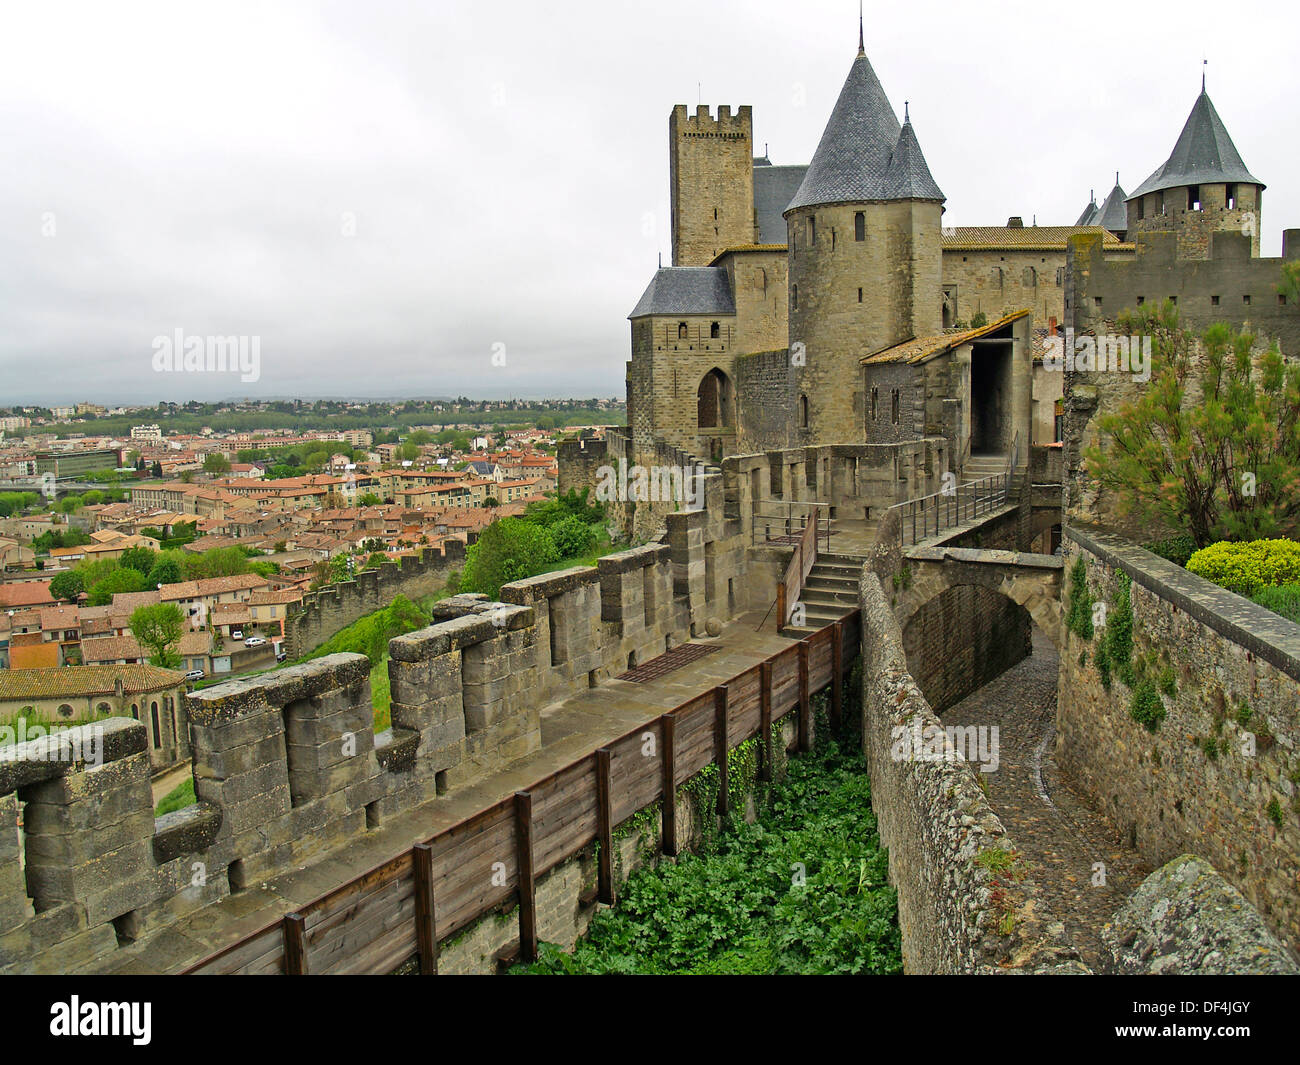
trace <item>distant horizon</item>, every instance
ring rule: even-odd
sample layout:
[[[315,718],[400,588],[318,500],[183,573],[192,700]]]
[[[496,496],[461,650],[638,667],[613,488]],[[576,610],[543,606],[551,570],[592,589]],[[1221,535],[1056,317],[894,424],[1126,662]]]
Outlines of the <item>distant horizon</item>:
[[[208,405],[224,405],[248,403],[263,404],[282,402],[339,402],[360,404],[407,403],[456,403],[458,396],[426,396],[414,395],[355,397],[321,394],[312,396],[233,397],[218,399],[205,399],[194,397],[184,400],[132,401],[115,400],[109,401],[91,398],[83,395],[75,399],[63,398],[51,402],[31,401],[8,404],[3,409],[30,408],[51,409],[55,407],[74,406],[78,403],[94,403],[106,407],[134,407],[152,409],[164,402],[184,406],[192,402]],[[491,395],[462,395],[470,402],[546,402],[579,401],[591,399],[625,403],[627,397],[617,394],[568,394],[529,395],[519,394]]]

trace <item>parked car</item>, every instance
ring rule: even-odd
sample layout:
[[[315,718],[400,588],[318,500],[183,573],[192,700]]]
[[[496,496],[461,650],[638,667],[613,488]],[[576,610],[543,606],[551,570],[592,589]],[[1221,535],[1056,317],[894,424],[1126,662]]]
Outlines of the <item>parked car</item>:
[[[281,651],[275,654],[275,660],[279,663],[284,662],[287,658],[287,652]]]
[[[233,629],[231,632],[231,638],[234,640],[242,641],[244,637],[241,629]]]
[[[248,638],[244,641],[246,647],[251,647],[263,645],[267,642],[265,638],[254,636]]]
[[[206,675],[205,671],[201,669],[194,669],[185,673],[185,679],[188,681],[198,681],[204,679]]]

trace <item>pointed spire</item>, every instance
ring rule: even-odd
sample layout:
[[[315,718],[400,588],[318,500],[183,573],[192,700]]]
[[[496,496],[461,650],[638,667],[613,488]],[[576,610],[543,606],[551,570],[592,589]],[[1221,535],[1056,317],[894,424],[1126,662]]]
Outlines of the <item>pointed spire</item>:
[[[910,122],[909,101],[905,101],[905,117],[904,121],[906,125],[906,123]]]
[[[1249,183],[1263,187],[1263,183],[1249,172],[1207,93],[1203,90],[1198,96],[1169,158],[1131,194],[1130,199],[1152,192],[1205,183]]]
[[[1206,94],[1206,68],[1208,64],[1208,58],[1203,58],[1202,85],[1202,94]]]
[[[910,123],[901,126],[866,54],[860,54],[854,61],[801,183],[783,213],[799,208],[823,204],[910,199],[943,201],[944,197],[929,171]]]
[[[865,56],[863,20],[863,9],[862,0],[860,0],[859,37],[859,47],[857,55],[860,57]]]

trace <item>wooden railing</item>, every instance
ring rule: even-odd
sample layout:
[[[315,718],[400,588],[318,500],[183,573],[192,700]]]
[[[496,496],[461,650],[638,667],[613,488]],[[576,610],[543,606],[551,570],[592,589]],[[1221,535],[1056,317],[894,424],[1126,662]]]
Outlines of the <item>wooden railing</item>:
[[[613,830],[638,811],[661,801],[661,849],[670,856],[679,848],[675,798],[678,787],[713,762],[726,780],[729,750],[758,736],[759,779],[772,778],[772,723],[797,712],[797,750],[808,751],[812,741],[811,695],[830,685],[830,726],[839,729],[844,675],[860,644],[860,612],[856,611],[596,750],[433,836],[190,966],[183,974],[384,974],[418,957],[421,974],[437,973],[439,944],[488,914],[518,902],[519,960],[534,960],[537,949],[535,880],[598,841],[598,900],[615,901]],[[728,814],[728,788],[719,787],[717,814]],[[654,754],[646,755],[645,734],[656,737]]]
[[[804,581],[816,561],[818,540],[817,523],[813,521],[806,524],[795,546],[793,554],[777,590],[778,631],[789,622],[791,612],[799,599]]]

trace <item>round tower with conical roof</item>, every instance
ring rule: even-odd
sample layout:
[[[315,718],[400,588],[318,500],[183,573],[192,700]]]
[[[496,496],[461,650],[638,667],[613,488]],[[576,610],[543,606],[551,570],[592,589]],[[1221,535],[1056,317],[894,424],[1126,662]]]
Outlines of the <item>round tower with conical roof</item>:
[[[786,210],[789,265],[789,327],[795,370],[798,443],[818,444],[862,439],[866,428],[860,358],[913,337],[942,332],[941,221],[944,197],[928,169],[907,111],[901,125],[859,41],[859,50],[805,176]]]
[[[1169,158],[1127,198],[1128,240],[1147,232],[1176,232],[1179,255],[1184,258],[1207,259],[1210,255],[1210,237],[1213,232],[1237,232],[1251,238],[1251,255],[1258,258],[1263,183],[1249,172],[1203,86]]]

